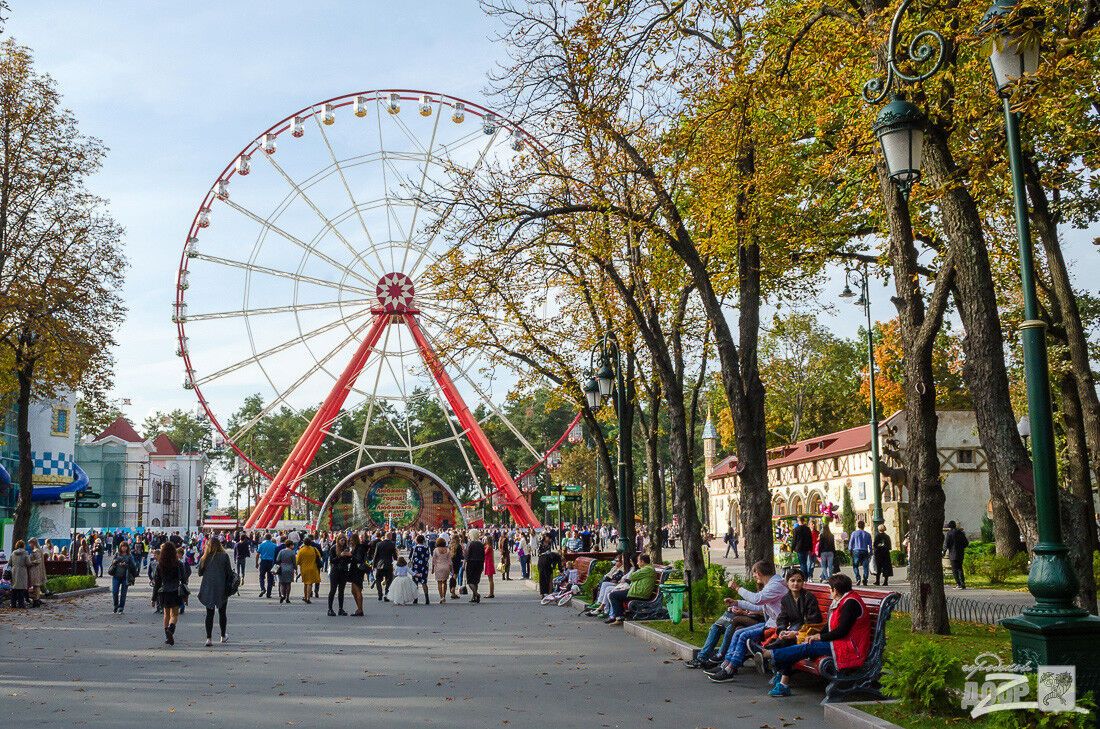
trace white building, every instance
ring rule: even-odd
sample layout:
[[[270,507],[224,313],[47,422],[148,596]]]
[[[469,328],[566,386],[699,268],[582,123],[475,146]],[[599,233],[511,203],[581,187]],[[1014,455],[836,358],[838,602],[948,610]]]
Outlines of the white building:
[[[769,450],[768,475],[773,517],[805,514],[820,517],[822,505],[833,503],[839,513],[845,488],[849,490],[857,519],[870,524],[874,505],[870,428],[868,424]],[[937,447],[946,498],[945,520],[955,520],[970,536],[978,536],[983,516],[990,515],[988,471],[984,452],[980,445],[973,411],[946,411],[938,413]],[[721,535],[732,525],[741,534],[737,461],[735,455],[716,463],[717,434],[709,418],[704,431],[704,451],[711,533]],[[892,540],[898,546],[907,529],[909,494],[903,478],[893,479],[883,472],[881,478],[883,516]],[[900,469],[904,466],[896,458],[905,450],[905,414],[898,412],[879,423],[881,463],[889,469]]]

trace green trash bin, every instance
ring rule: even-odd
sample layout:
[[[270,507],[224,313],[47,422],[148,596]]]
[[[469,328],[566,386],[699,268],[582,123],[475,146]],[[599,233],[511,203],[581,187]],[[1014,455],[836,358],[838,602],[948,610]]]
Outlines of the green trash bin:
[[[684,597],[686,590],[686,585],[683,584],[667,583],[660,586],[660,590],[664,598],[664,602],[667,607],[671,621],[675,624],[680,624],[683,614]]]

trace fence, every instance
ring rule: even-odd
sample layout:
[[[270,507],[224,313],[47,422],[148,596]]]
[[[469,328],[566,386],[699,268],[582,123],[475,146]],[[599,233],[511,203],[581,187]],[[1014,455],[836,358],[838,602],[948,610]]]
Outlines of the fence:
[[[1007,603],[947,596],[947,609],[949,618],[962,621],[996,625],[1003,619],[1019,615],[1022,606]],[[904,591],[896,609],[905,612],[912,612],[912,595]]]

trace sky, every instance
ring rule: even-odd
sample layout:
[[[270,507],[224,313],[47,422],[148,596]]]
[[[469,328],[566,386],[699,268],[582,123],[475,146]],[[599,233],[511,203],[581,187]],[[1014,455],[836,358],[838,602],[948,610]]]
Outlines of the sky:
[[[299,108],[341,94],[373,88],[421,88],[485,103],[486,74],[504,50],[492,41],[495,29],[473,0],[397,2],[315,0],[311,2],[250,1],[169,3],[115,0],[14,0],[4,32],[33,50],[38,69],[54,77],[85,133],[101,138],[111,150],[102,169],[90,183],[94,191],[109,200],[111,212],[126,229],[125,243],[130,269],[123,295],[130,313],[118,336],[115,396],[130,400],[124,412],[138,424],[152,411],[196,407],[194,393],[183,388],[183,368],[176,352],[176,330],[170,319],[180,252],[196,209],[221,169],[260,131]],[[835,297],[843,287],[843,272],[834,271],[815,310],[838,335],[855,336],[863,312]],[[1071,232],[1065,246],[1078,282],[1094,292],[1100,289],[1100,260],[1091,241],[1100,230]],[[873,318],[884,321],[896,315],[882,281],[872,285]]]

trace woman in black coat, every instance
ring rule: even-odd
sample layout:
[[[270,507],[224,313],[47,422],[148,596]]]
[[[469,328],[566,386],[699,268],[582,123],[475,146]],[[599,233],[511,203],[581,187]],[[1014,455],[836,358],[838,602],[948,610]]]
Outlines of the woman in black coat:
[[[883,585],[888,585],[888,578],[893,575],[891,560],[892,543],[884,525],[879,525],[877,533],[873,541],[873,551],[875,571],[875,584],[879,585],[881,575]]]
[[[467,582],[472,593],[470,603],[480,603],[479,584],[485,565],[485,547],[481,540],[479,531],[475,529],[470,532],[470,539],[466,554],[466,566],[465,571]]]
[[[175,547],[171,542],[165,541],[161,546],[156,563],[154,578],[153,602],[163,611],[163,622],[166,639],[165,644],[174,645],[174,634],[182,600],[182,571]]]
[[[217,609],[222,644],[227,642],[227,603],[237,577],[228,554],[223,547],[219,539],[212,538],[207,540],[203,555],[199,562],[198,573],[202,579],[199,592],[199,600],[206,609],[206,646],[211,646],[214,614]]]

